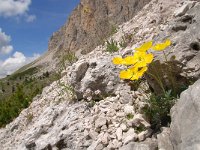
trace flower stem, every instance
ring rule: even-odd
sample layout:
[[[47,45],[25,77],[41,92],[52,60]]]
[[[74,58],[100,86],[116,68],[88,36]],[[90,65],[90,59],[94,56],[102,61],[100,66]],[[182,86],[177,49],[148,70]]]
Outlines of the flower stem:
[[[167,56],[165,52],[163,51],[164,56],[165,60],[165,62],[169,61],[167,60]]]
[[[162,82],[158,77],[151,73],[147,72],[147,74],[153,77],[157,82],[160,86],[164,94],[166,92]]]

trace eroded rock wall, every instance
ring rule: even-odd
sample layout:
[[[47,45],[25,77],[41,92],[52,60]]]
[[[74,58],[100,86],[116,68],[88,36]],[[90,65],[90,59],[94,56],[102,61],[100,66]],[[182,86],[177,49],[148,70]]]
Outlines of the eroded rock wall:
[[[58,53],[65,51],[76,51],[80,49],[83,53],[87,53],[93,50],[97,45],[102,44],[107,37],[112,34],[114,29],[118,27],[118,25],[129,20],[141,10],[150,0],[93,0],[82,0],[78,6],[72,13],[65,25],[58,31],[54,33],[49,42],[49,46],[48,51],[59,51]]]

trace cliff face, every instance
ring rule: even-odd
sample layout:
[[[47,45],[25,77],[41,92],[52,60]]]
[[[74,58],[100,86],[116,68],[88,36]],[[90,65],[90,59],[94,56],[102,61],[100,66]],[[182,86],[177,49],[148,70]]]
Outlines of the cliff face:
[[[118,25],[131,19],[136,13],[142,9],[144,5],[151,1],[149,0],[94,0],[96,1],[90,0],[81,0],[81,1],[77,8],[73,11],[66,24],[58,31],[53,34],[49,42],[49,46],[48,50],[51,51],[63,52],[64,51],[74,51],[81,50],[82,53],[87,53],[94,49],[97,45],[102,44],[105,38],[112,34],[115,29]]]

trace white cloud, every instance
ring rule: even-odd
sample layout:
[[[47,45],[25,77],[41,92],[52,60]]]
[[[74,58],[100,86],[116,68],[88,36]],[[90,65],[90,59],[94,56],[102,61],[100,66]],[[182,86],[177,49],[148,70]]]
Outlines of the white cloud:
[[[31,4],[31,0],[0,0],[0,16],[9,17],[13,16],[17,16],[25,14],[29,9],[29,5]]]
[[[13,46],[9,45],[10,41],[11,41],[11,37],[7,35],[3,32],[2,31],[1,27],[0,30],[0,54],[8,54],[13,50]]]
[[[30,23],[36,20],[36,16],[34,15],[27,15],[26,18],[26,22]]]
[[[29,23],[34,21],[36,20],[36,16],[34,15],[30,15],[28,14],[30,3],[31,5],[31,0],[0,0],[0,16],[7,17],[5,18],[10,17],[15,17],[15,19],[19,20],[22,16],[25,20],[25,21]]]
[[[35,54],[31,57],[26,57],[23,53],[19,52],[15,52],[12,57],[10,57],[3,61],[0,60],[0,78],[5,77],[5,76],[10,74],[12,73],[21,67],[33,61],[39,57],[40,56],[39,54]]]

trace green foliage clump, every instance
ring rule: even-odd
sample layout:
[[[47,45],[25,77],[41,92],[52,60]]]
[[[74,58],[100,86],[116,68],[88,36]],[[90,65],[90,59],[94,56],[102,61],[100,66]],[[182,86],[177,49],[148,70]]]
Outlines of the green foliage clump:
[[[112,39],[109,41],[107,41],[107,46],[106,51],[112,53],[117,52],[119,50],[118,43]]]
[[[17,86],[16,92],[9,97],[9,98],[1,100],[0,103],[0,127],[2,127],[13,120],[16,116],[17,117],[23,108],[27,108],[28,107],[30,102],[32,101],[33,95],[29,95],[25,94],[24,90],[22,85],[18,85],[20,86]],[[36,94],[35,91],[33,91],[33,94]]]
[[[152,128],[157,129],[162,126],[168,126],[168,125],[171,121],[170,114],[170,110],[175,103],[177,98],[177,97],[173,95],[171,90],[166,92],[162,95],[155,95],[153,92],[152,94],[149,100],[148,99],[149,106],[145,108],[144,109],[145,116],[147,117],[152,125]]]
[[[75,91],[73,86],[69,85],[67,85],[63,83],[62,83],[59,79],[58,84],[63,88],[64,92],[71,94],[71,99],[74,100],[76,99]]]
[[[71,65],[77,61],[78,59],[75,54],[74,52],[67,51],[69,52],[62,54],[61,59],[61,60],[58,67],[59,67],[59,73],[57,74],[61,74],[61,72],[65,69],[67,69],[65,68],[69,65]]]
[[[33,76],[33,71],[35,74],[35,68],[33,68],[27,70],[23,72],[16,73],[5,78],[0,80],[0,127],[4,127],[5,125],[9,123],[15,118],[16,118],[23,109],[28,107],[32,100],[36,95],[41,94],[43,88],[47,86],[54,81],[58,79],[55,73],[46,72],[44,73],[40,76]],[[30,120],[31,116],[30,116],[26,119]],[[9,83],[9,84],[6,83],[10,82]]]
[[[74,52],[67,52],[66,56],[65,54],[63,58],[64,60],[65,61],[66,61],[71,65],[79,59],[77,58]]]
[[[133,128],[135,129],[136,133],[139,133],[146,130],[146,127],[144,125],[140,124],[139,126]]]
[[[129,114],[126,116],[128,120],[133,119],[134,115],[133,114]]]
[[[24,78],[22,77],[28,76],[34,74],[38,72],[38,68],[34,67],[32,68],[30,68],[22,72],[17,72],[9,76],[8,77],[9,80],[21,80]]]

